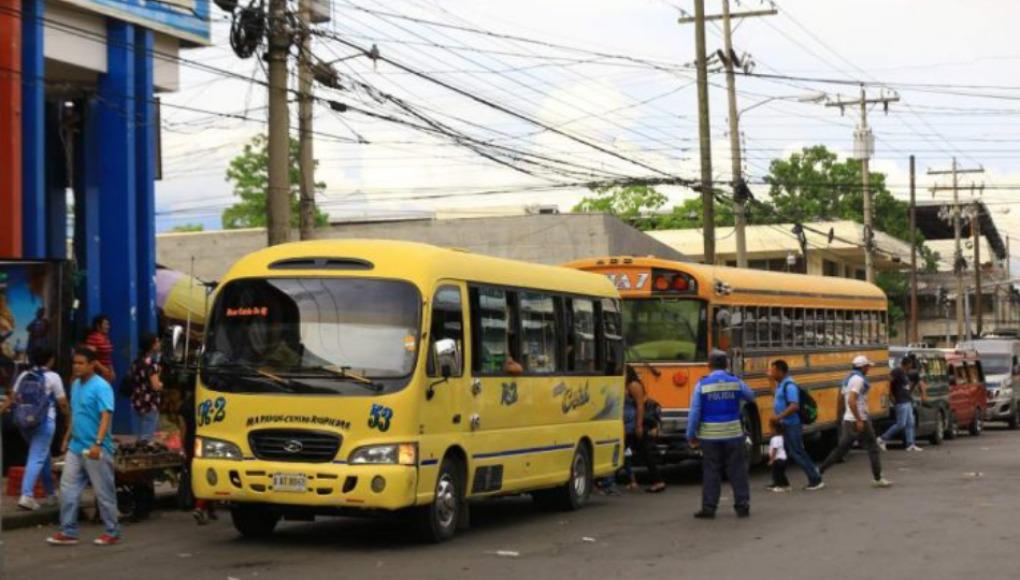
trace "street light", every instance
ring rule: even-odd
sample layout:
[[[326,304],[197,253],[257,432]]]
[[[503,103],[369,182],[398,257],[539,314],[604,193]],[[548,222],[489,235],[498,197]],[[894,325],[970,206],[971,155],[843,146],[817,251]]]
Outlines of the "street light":
[[[803,103],[819,103],[825,101],[828,97],[826,93],[821,91],[814,92],[797,95],[783,95],[770,97],[756,103],[737,112],[738,120],[744,113],[773,101],[782,100]]]

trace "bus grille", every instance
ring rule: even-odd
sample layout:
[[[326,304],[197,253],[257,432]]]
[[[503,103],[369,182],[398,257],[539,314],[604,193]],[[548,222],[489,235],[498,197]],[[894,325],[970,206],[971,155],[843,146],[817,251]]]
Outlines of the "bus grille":
[[[323,463],[333,461],[339,450],[342,440],[339,435],[323,432],[305,430],[283,429],[268,429],[249,432],[249,443],[253,453],[259,459],[276,461],[293,462]]]

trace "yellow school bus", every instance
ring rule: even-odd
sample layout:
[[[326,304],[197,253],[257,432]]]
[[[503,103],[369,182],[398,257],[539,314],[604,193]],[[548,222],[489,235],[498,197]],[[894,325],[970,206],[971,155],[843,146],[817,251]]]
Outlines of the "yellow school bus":
[[[761,462],[773,412],[773,386],[766,373],[773,359],[786,359],[796,382],[810,393],[819,405],[819,419],[804,431],[835,435],[841,402],[840,391],[855,355],[863,354],[876,363],[871,372],[869,402],[872,417],[885,417],[889,411],[887,321],[887,297],[877,286],[855,280],[722,267],[649,258],[607,257],[574,262],[566,266],[606,275],[621,293],[627,361],[637,369],[651,396],[663,406],[663,424],[659,447],[666,460],[679,460],[696,456],[696,452],[688,448],[684,437],[691,398],[696,382],[708,372],[707,359],[711,349],[725,350],[731,357],[732,370],[756,392],[757,401],[745,408],[744,420],[752,462]]]
[[[234,525],[243,536],[268,536],[280,519],[358,513],[403,511],[416,519],[426,537],[439,542],[467,523],[469,499],[529,492],[544,506],[575,510],[587,501],[595,478],[611,474],[622,463],[623,351],[618,293],[605,277],[564,268],[528,264],[413,243],[351,240],[285,244],[250,254],[236,263],[222,281],[211,303],[196,394],[198,424],[192,482],[197,498],[231,502]]]

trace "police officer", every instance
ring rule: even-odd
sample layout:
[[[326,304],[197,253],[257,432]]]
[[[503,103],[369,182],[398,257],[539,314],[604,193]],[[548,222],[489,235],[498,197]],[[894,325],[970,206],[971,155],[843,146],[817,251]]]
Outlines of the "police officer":
[[[749,480],[743,427],[741,421],[741,400],[752,402],[755,394],[744,382],[727,372],[728,362],[725,352],[714,350],[709,357],[710,374],[698,381],[692,399],[687,430],[687,439],[692,448],[702,447],[703,485],[702,509],[694,515],[700,519],[714,519],[720,496],[722,475],[724,468],[733,488],[736,514],[742,518],[750,516],[750,501]]]

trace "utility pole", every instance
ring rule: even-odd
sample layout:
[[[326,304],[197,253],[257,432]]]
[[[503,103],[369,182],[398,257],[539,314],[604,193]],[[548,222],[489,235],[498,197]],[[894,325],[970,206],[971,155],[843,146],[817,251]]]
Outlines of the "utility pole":
[[[956,281],[956,312],[957,340],[963,340],[965,336],[965,327],[964,323],[965,313],[965,301],[967,297],[964,282],[964,262],[962,254],[961,225],[961,209],[959,203],[959,175],[970,173],[984,173],[984,168],[960,169],[955,156],[952,160],[951,170],[928,170],[928,175],[952,175],[952,185],[949,189],[953,191],[953,199],[951,213],[951,217],[953,225],[955,246],[954,251],[954,269]],[[931,189],[933,193],[948,188],[935,186]]]
[[[287,62],[290,40],[286,0],[269,0],[269,36],[268,51],[269,103],[268,158],[267,225],[268,242],[270,246],[288,242],[290,233],[290,182],[289,177],[290,159],[289,112],[287,99],[288,79],[288,69]]]
[[[974,317],[976,322],[976,338],[980,338],[983,333],[983,295],[980,250],[981,227],[980,224],[980,206],[976,201],[973,205],[973,211],[971,225],[974,248],[974,265],[975,287]]]
[[[859,104],[861,117],[859,126],[854,135],[855,158],[861,160],[863,209],[866,280],[871,283],[875,282],[874,263],[874,237],[872,207],[872,193],[870,189],[870,173],[869,166],[870,158],[874,152],[874,138],[867,121],[868,106],[872,104],[881,104],[887,112],[889,103],[899,101],[899,96],[895,94],[888,96],[884,94],[876,98],[868,98],[863,83],[860,88],[860,98],[854,101],[845,101],[840,98],[825,105],[831,107],[839,107],[841,112],[845,112],[845,107]]]
[[[711,154],[711,144],[707,66],[704,0],[694,0],[695,8],[695,31],[698,105],[701,178],[701,195],[703,206],[703,259],[706,264],[715,264],[715,230],[714,191]]]
[[[912,345],[919,343],[918,322],[918,290],[917,267],[917,241],[916,218],[916,188],[915,157],[911,154],[909,167],[910,171],[910,207],[909,212],[911,244],[911,272],[910,283],[911,287],[910,304],[910,324],[909,341]]]
[[[778,10],[772,9],[731,13],[729,0],[722,0],[722,15],[705,15],[703,0],[698,0],[695,5],[696,11],[694,16],[683,16],[677,21],[681,24],[695,23],[696,29],[696,39],[698,50],[699,125],[701,140],[703,204],[707,209],[711,203],[712,222],[705,216],[706,229],[710,222],[713,228],[712,251],[713,258],[711,262],[706,258],[707,263],[714,263],[714,198],[706,199],[705,193],[706,173],[711,176],[710,137],[708,128],[707,65],[704,31],[705,21],[723,20],[724,52],[720,50],[721,59],[725,67],[728,97],[729,132],[730,136],[733,197],[737,267],[747,268],[746,245],[746,214],[747,188],[743,179],[738,111],[736,97],[734,67],[741,63],[732,46],[732,19],[738,19],[778,14]],[[711,183],[711,177],[706,180]]]
[[[299,102],[299,156],[300,178],[299,231],[301,241],[311,239],[315,223],[315,164],[313,152],[313,80],[311,54],[311,36],[310,32],[311,20],[312,0],[300,0],[299,17],[302,29],[300,49],[298,59],[299,72],[298,80]]]

